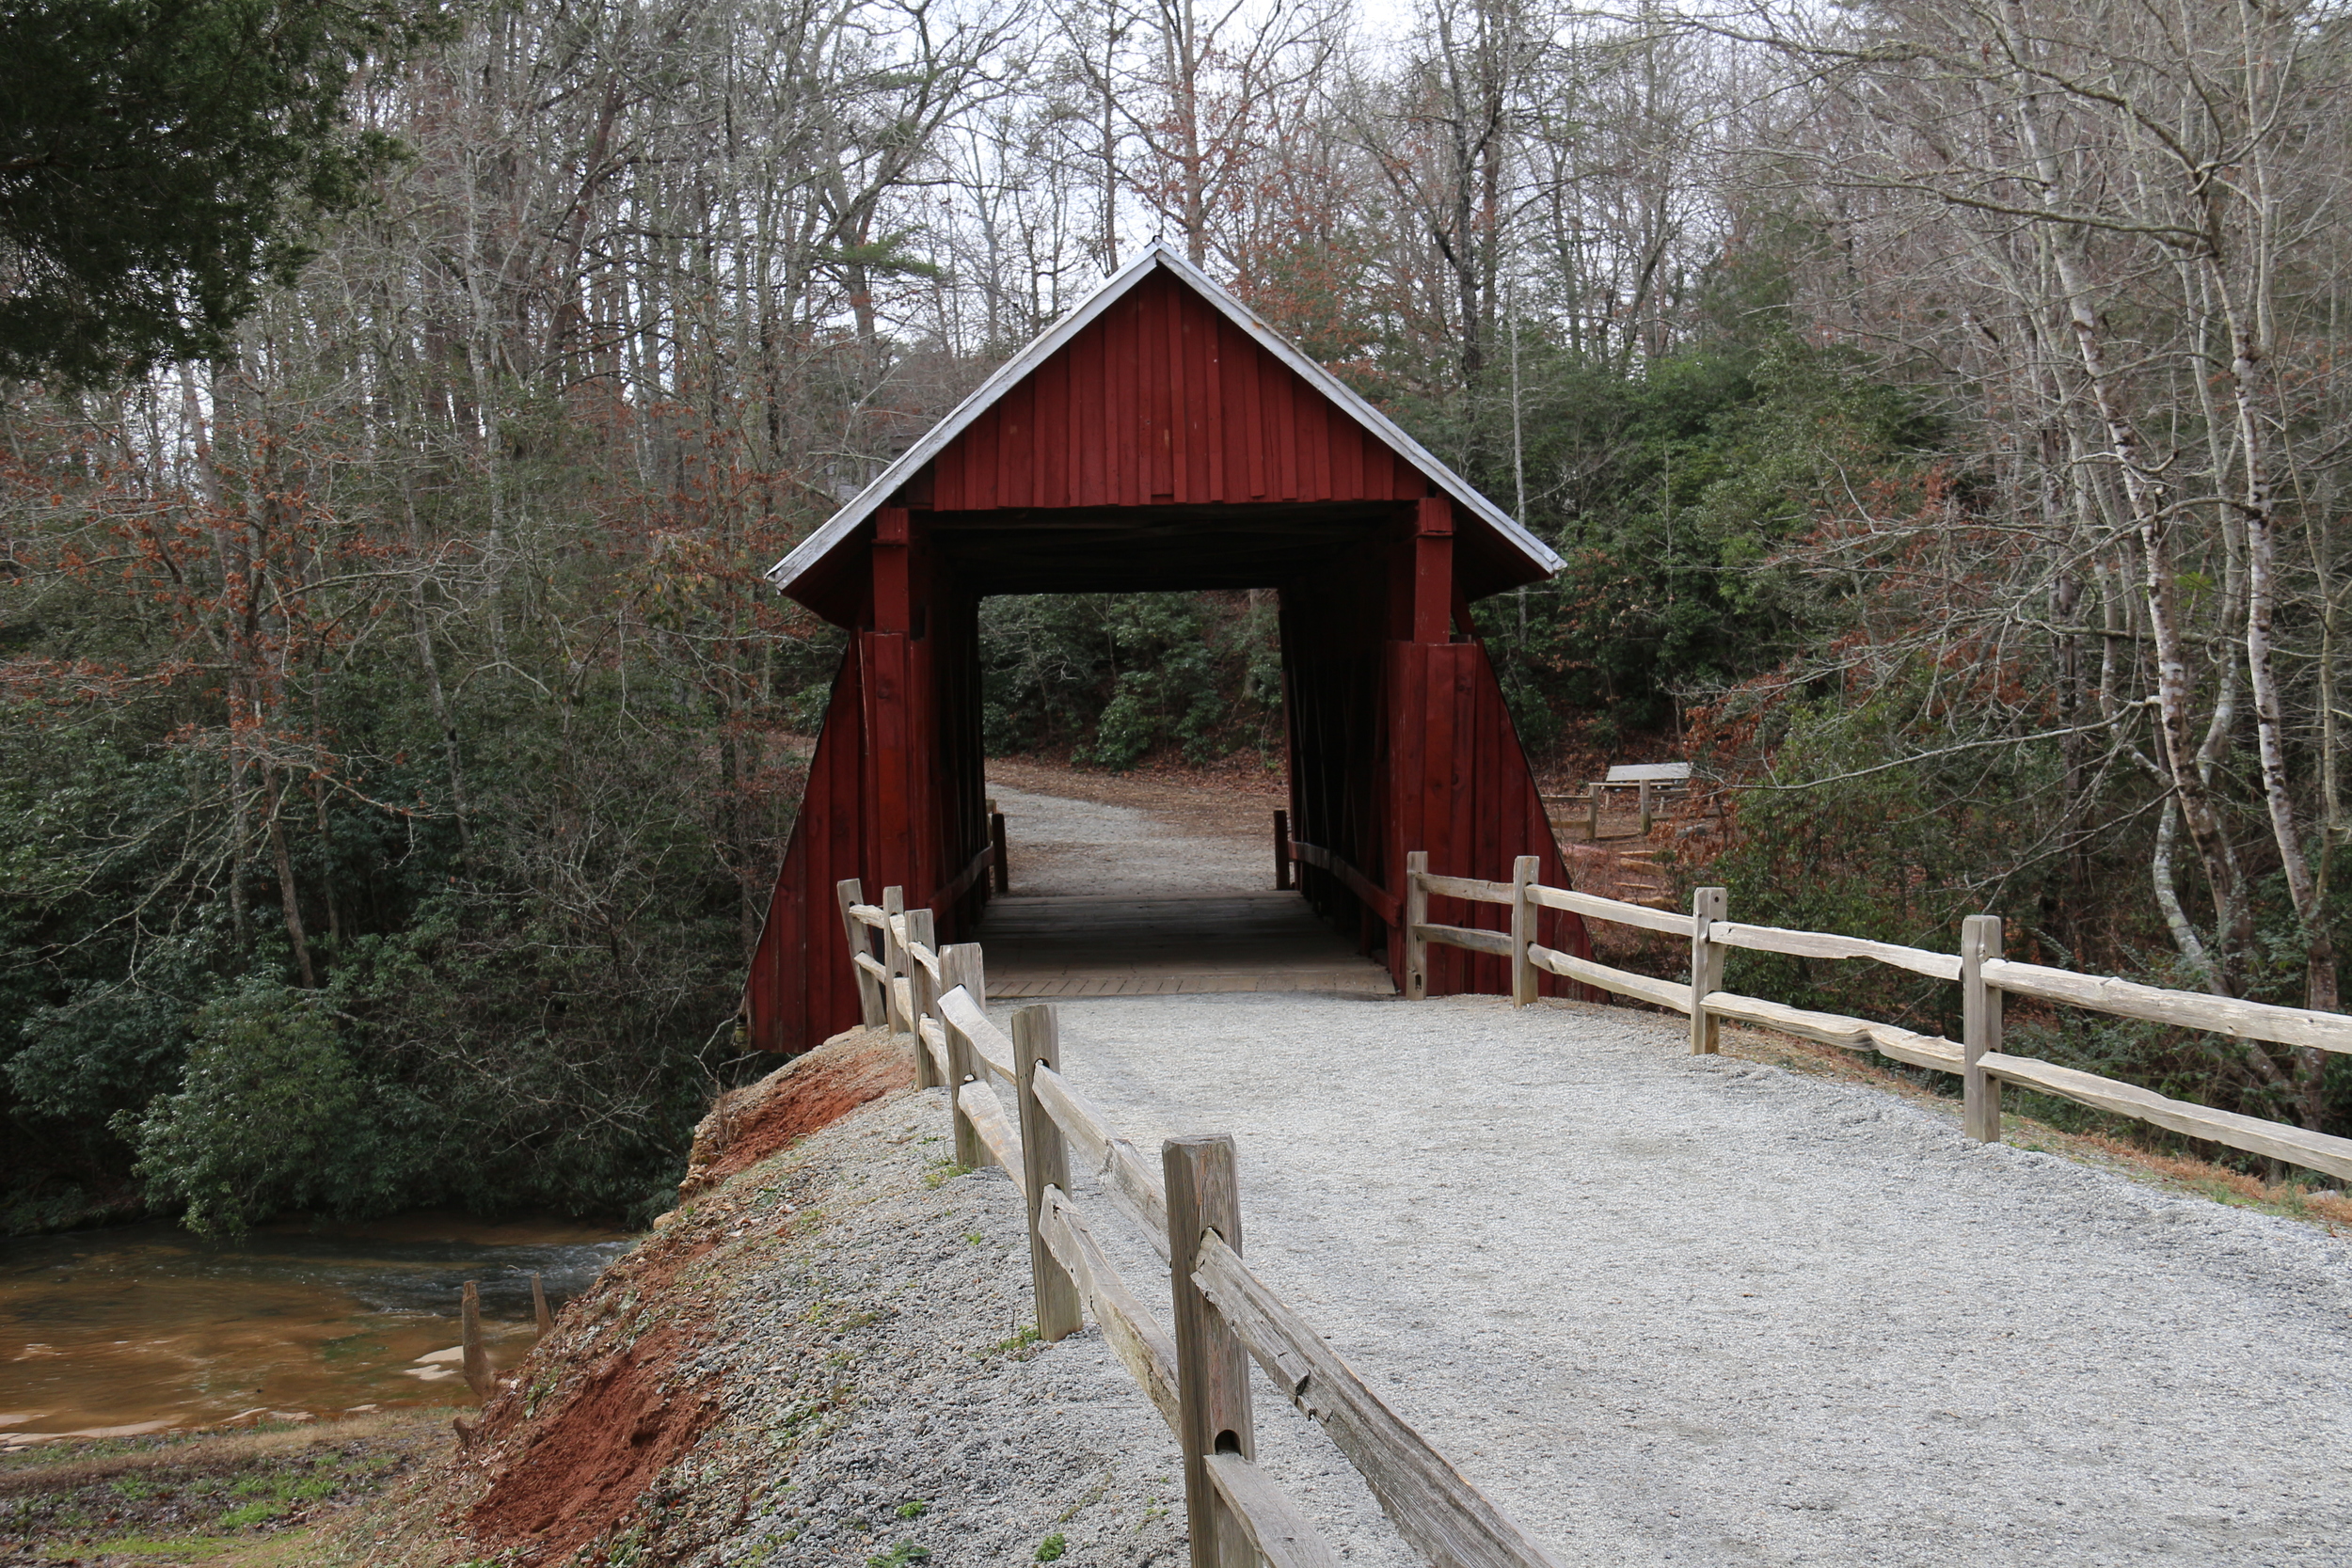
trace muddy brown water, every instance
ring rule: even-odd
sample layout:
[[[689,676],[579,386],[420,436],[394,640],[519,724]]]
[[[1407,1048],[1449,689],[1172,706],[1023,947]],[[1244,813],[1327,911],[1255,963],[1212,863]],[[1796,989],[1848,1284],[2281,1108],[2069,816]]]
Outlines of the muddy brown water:
[[[464,1281],[479,1280],[487,1345],[494,1366],[514,1365],[534,1339],[529,1281],[537,1271],[556,1309],[630,1243],[619,1230],[545,1225],[491,1226],[441,1215],[412,1215],[373,1225],[320,1228],[293,1224],[258,1229],[241,1243],[208,1243],[169,1224],[156,1223],[0,1242],[0,1447],[49,1435],[129,1435],[249,1418],[337,1415],[355,1407],[471,1403],[454,1365],[419,1360],[458,1343],[458,1305]]]

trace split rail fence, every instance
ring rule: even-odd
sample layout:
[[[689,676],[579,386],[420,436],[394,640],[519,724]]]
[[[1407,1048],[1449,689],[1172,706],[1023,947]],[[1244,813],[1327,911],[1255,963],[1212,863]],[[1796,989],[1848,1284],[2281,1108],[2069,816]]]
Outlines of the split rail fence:
[[[2125,1082],[2003,1051],[2003,997],[2013,994],[2108,1014],[2311,1050],[2352,1053],[2352,1016],[2220,997],[2006,960],[1999,917],[1980,914],[1963,921],[1959,953],[1947,954],[1859,938],[1732,922],[1724,888],[1697,888],[1688,915],[1540,884],[1536,857],[1519,857],[1509,884],[1431,874],[1422,851],[1406,855],[1406,996],[1419,1000],[1425,985],[1427,946],[1434,942],[1509,959],[1515,1005],[1532,1002],[1538,970],[1689,1015],[1692,1053],[1715,1053],[1720,1021],[1728,1019],[1963,1077],[1963,1129],[1980,1141],[2000,1141],[2002,1083],[2019,1084],[2089,1106],[2344,1180],[2352,1180],[2352,1139],[2180,1101]],[[1963,1040],[1957,1042],[1864,1019],[1810,1010],[1723,990],[1724,956],[1734,948],[1823,959],[1867,959],[1961,986]],[[1688,939],[1691,978],[1683,983],[1654,978],[1550,949],[1533,941],[1539,907]],[[1432,895],[1510,909],[1508,933],[1429,922]]]
[[[914,1037],[918,1084],[950,1089],[957,1164],[1002,1166],[1024,1195],[1039,1337],[1058,1341],[1093,1317],[1109,1347],[1172,1430],[1183,1454],[1192,1568],[1335,1568],[1341,1559],[1277,1482],[1256,1465],[1248,1361],[1322,1425],[1360,1473],[1405,1539],[1445,1568],[1561,1568],[1561,1560],[1530,1536],[1382,1401],[1305,1320],[1246,1265],[1232,1139],[1223,1134],[1167,1140],[1156,1171],[1062,1072],[1056,1008],[1041,1003],[1013,1012],[1009,1034],[989,1019],[980,945],[935,946],[931,911],[905,909],[898,887],[869,906],[855,879],[836,886],[866,1022]],[[1148,1310],[1095,1237],[1103,1207],[1119,1212],[1170,1266],[1173,1332]],[[1099,1189],[1082,1203],[1071,1194],[1073,1162],[1082,1162]]]
[[[835,888],[867,1022],[914,1038],[919,1084],[950,1089],[957,1164],[1001,1165],[1025,1196],[1038,1334],[1052,1341],[1077,1330],[1087,1315],[1175,1433],[1183,1453],[1193,1568],[1325,1568],[1340,1560],[1293,1502],[1255,1463],[1248,1361],[1325,1427],[1407,1541],[1445,1568],[1557,1568],[1558,1561],[1378,1399],[1312,1327],[1245,1265],[1232,1140],[1224,1134],[1168,1140],[1156,1171],[1062,1073],[1056,1008],[1030,1005],[1011,1014],[1009,1035],[990,1020],[980,945],[936,946],[931,911],[905,909],[898,887],[867,905],[855,879]],[[1537,857],[1519,857],[1509,883],[1431,874],[1421,851],[1407,854],[1402,909],[1406,999],[1422,1000],[1431,943],[1507,958],[1515,1006],[1535,1001],[1539,971],[1689,1016],[1692,1053],[1713,1053],[1725,1019],[1962,1076],[1965,1132],[1998,1142],[2005,1081],[2342,1179],[2352,1180],[2352,1140],[2168,1098],[2133,1085],[2002,1050],[2003,996],[2014,995],[2249,1039],[2352,1054],[2352,1017],[2182,991],[2004,959],[1998,917],[1968,917],[1958,953],[1729,921],[1724,888],[1697,888],[1688,915],[1541,884]],[[1963,1039],[1958,1042],[1872,1021],[1796,1007],[1721,989],[1730,949],[1883,963],[1962,987]],[[1545,907],[1689,940],[1689,980],[1672,982],[1576,957],[1536,942],[1537,911]],[[1096,1240],[1089,1216],[1100,1201],[1131,1221],[1170,1268],[1174,1331],[1162,1328]],[[1507,932],[1430,921],[1431,897],[1507,908]],[[1070,1193],[1073,1156],[1082,1159],[1100,1191],[1083,1206]]]

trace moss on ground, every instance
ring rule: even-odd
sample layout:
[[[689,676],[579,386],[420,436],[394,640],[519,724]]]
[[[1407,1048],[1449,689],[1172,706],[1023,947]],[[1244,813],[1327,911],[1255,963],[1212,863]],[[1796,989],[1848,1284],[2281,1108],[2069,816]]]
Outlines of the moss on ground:
[[[380,1412],[324,1424],[265,1427],[232,1432],[40,1445],[0,1459],[0,1562],[77,1561],[88,1568],[202,1564],[209,1568],[260,1568],[317,1560],[312,1527],[349,1504],[376,1492],[446,1440],[445,1411]]]

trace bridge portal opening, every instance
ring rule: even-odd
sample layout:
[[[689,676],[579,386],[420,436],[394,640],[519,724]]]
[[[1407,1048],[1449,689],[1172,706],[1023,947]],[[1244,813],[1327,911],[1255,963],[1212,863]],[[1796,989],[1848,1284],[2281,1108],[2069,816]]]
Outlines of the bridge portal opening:
[[[982,600],[978,620],[987,798],[1005,817],[1008,866],[973,933],[985,949],[991,996],[1004,999],[1274,990],[1392,994],[1393,984],[1358,927],[1343,933],[1294,893],[1274,828],[1288,810],[1288,753],[1279,590],[1223,589],[999,595]],[[1168,758],[1229,773],[1225,788],[1181,782],[1137,764]],[[1038,767],[1067,758],[1073,769]]]

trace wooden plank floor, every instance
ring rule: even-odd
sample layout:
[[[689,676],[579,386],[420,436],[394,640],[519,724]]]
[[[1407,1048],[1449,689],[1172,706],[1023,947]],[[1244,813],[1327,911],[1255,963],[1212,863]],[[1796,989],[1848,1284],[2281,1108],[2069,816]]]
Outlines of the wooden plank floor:
[[[1356,954],[1354,944],[1316,918],[1298,894],[1270,893],[1182,895],[1129,895],[997,898],[990,903],[976,939],[983,943],[990,1000],[1005,999],[1248,991],[1306,991],[1391,995],[1395,990],[1385,968]]]

